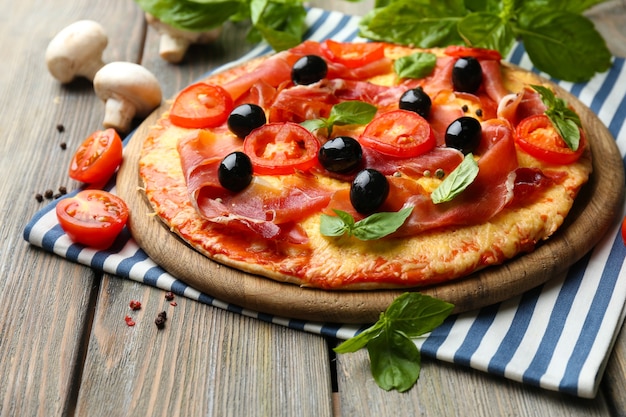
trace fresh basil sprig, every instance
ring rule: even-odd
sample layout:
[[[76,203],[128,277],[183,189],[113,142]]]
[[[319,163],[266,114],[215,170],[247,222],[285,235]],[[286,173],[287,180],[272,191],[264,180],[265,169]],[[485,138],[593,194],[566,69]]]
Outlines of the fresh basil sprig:
[[[575,82],[586,81],[597,72],[603,72],[611,66],[611,54],[604,40],[591,21],[581,13],[604,0],[567,1],[561,0],[378,0],[374,9],[364,16],[359,27],[361,36],[369,39],[392,42],[426,48],[460,44],[498,50],[504,57],[509,53],[516,39],[522,41],[531,60],[536,67],[556,78]]]
[[[394,389],[403,392],[411,388],[418,380],[421,368],[421,354],[412,340],[429,332],[440,326],[453,310],[453,304],[415,292],[405,293],[395,299],[381,315],[378,321],[372,326],[356,336],[343,342],[333,350],[338,353],[346,353],[355,352],[366,346],[369,354],[371,371],[375,380],[380,387],[388,391]]]
[[[359,221],[355,222],[354,218],[347,212],[340,210],[334,209],[336,216],[332,216],[324,214],[321,215],[320,233],[325,236],[336,237],[347,234],[361,240],[373,240],[381,238],[394,232],[402,226],[414,208],[410,206],[404,208],[397,212],[381,212],[375,213]]]
[[[540,94],[542,101],[546,106],[545,114],[550,120],[569,148],[574,151],[578,149],[580,142],[580,128],[582,128],[582,123],[577,113],[568,107],[567,103],[563,99],[556,97],[552,90],[546,87],[538,85],[532,85],[532,88]]]
[[[394,72],[401,78],[412,78],[416,79],[423,78],[431,74],[436,64],[437,58],[435,54],[424,52],[417,52],[410,55],[399,58],[394,61]]]
[[[431,199],[433,203],[437,204],[449,201],[454,198],[467,188],[474,180],[478,174],[479,170],[478,164],[471,153],[470,153],[465,156],[463,161],[447,176],[431,194]]]
[[[369,123],[373,118],[377,111],[377,107],[371,104],[364,102],[355,100],[338,103],[332,107],[328,118],[310,119],[301,123],[305,128],[312,132],[325,127],[330,138],[334,125],[363,125]]]

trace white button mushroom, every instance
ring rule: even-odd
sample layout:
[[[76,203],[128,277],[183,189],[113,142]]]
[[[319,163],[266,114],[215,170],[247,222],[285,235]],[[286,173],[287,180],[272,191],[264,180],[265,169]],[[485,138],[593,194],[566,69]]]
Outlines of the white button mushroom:
[[[160,35],[159,55],[168,62],[173,63],[179,63],[183,59],[186,52],[190,45],[195,44],[206,44],[215,41],[219,36],[221,32],[221,27],[201,32],[188,31],[172,27],[172,26],[165,23],[148,13],[146,13],[146,20]]]
[[[102,54],[108,43],[108,39],[103,28],[99,23],[89,20],[80,20],[64,28],[52,39],[47,48],[45,55],[46,62],[49,72],[62,83],[68,83],[77,77],[84,77],[92,81],[95,74],[104,64]]]
[[[133,118],[141,118],[146,116],[161,103],[162,94],[159,82],[153,74],[143,66],[128,62],[112,62],[101,68],[96,74],[93,81],[95,93],[105,102],[105,116],[103,122],[104,128],[113,128],[119,132],[124,133],[129,132]]]

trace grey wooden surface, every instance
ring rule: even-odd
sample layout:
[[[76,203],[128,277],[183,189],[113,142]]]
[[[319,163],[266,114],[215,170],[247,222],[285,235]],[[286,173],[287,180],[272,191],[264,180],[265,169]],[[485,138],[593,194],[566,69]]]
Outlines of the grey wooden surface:
[[[255,416],[391,416],[395,415],[530,416],[626,416],[625,338],[621,335],[609,362],[599,395],[593,400],[584,400],[529,387],[475,371],[425,358],[420,382],[407,393],[386,392],[378,388],[370,376],[366,351],[334,358],[328,353],[334,342],[315,335],[261,322],[177,296],[175,307],[164,299],[164,291],[99,273],[28,245],[21,236],[26,221],[43,205],[34,199],[34,194],[63,186],[73,190],[78,184],[68,179],[67,168],[73,151],[92,130],[100,129],[104,108],[86,80],[62,86],[47,73],[43,56],[48,42],[59,29],[79,19],[95,19],[104,25],[110,37],[104,61],[124,60],[143,64],[160,78],[165,96],[170,97],[210,68],[241,56],[247,49],[241,26],[230,26],[216,45],[194,48],[182,65],[167,64],[157,56],[157,38],[153,29],[147,29],[140,9],[130,0],[96,2],[92,0],[20,1],[2,0],[5,12],[0,17],[0,164],[4,176],[0,184],[0,416]],[[626,11],[622,2],[612,1],[589,12],[617,56],[626,56]],[[358,3],[334,0],[318,0],[315,5],[360,15],[371,5],[371,0]],[[127,327],[124,320],[130,299],[141,299],[143,307],[135,316],[137,326]],[[158,332],[153,321],[159,311],[168,311],[167,328]],[[66,131],[56,130],[60,123]]]

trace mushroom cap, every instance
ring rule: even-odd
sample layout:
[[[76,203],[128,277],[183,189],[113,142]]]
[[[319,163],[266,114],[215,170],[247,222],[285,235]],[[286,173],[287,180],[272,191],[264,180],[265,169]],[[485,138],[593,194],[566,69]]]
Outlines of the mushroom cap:
[[[161,103],[162,93],[158,80],[149,70],[138,64],[127,62],[112,62],[102,67],[96,74],[93,81],[95,93],[106,103],[107,111],[104,123],[105,127],[113,127],[121,131],[127,131],[131,120],[135,117],[145,117]],[[124,114],[108,114],[111,112],[120,112]]]
[[[108,43],[108,39],[103,27],[97,22],[90,20],[79,20],[62,29],[51,41],[46,49],[45,58],[49,72],[57,79],[63,83],[68,83],[78,76],[83,76],[92,80],[96,71],[103,66],[102,54]]]

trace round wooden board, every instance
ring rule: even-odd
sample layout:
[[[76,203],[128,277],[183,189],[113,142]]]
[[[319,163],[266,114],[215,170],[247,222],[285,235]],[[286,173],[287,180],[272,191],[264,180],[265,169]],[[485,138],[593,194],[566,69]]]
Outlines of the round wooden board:
[[[117,178],[117,193],[128,203],[131,213],[129,224],[133,237],[151,258],[171,274],[192,287],[220,300],[256,311],[284,317],[311,321],[345,323],[368,323],[376,321],[392,300],[408,290],[333,291],[305,288],[245,273],[214,262],[193,249],[172,232],[155,216],[151,215],[152,210],[140,187],[138,164],[143,139],[148,129],[168,107],[166,103],[143,122],[125,149],[125,159]],[[491,267],[462,279],[430,287],[413,289],[454,304],[456,313],[479,308],[509,299],[541,284],[563,272],[590,250],[606,232],[620,211],[624,195],[624,187],[615,185],[624,183],[624,171],[619,150],[609,131],[590,110],[575,97],[558,87],[559,94],[567,99],[580,114],[588,135],[593,157],[593,173],[588,184],[583,187],[563,227],[546,242],[533,251],[502,265]]]

